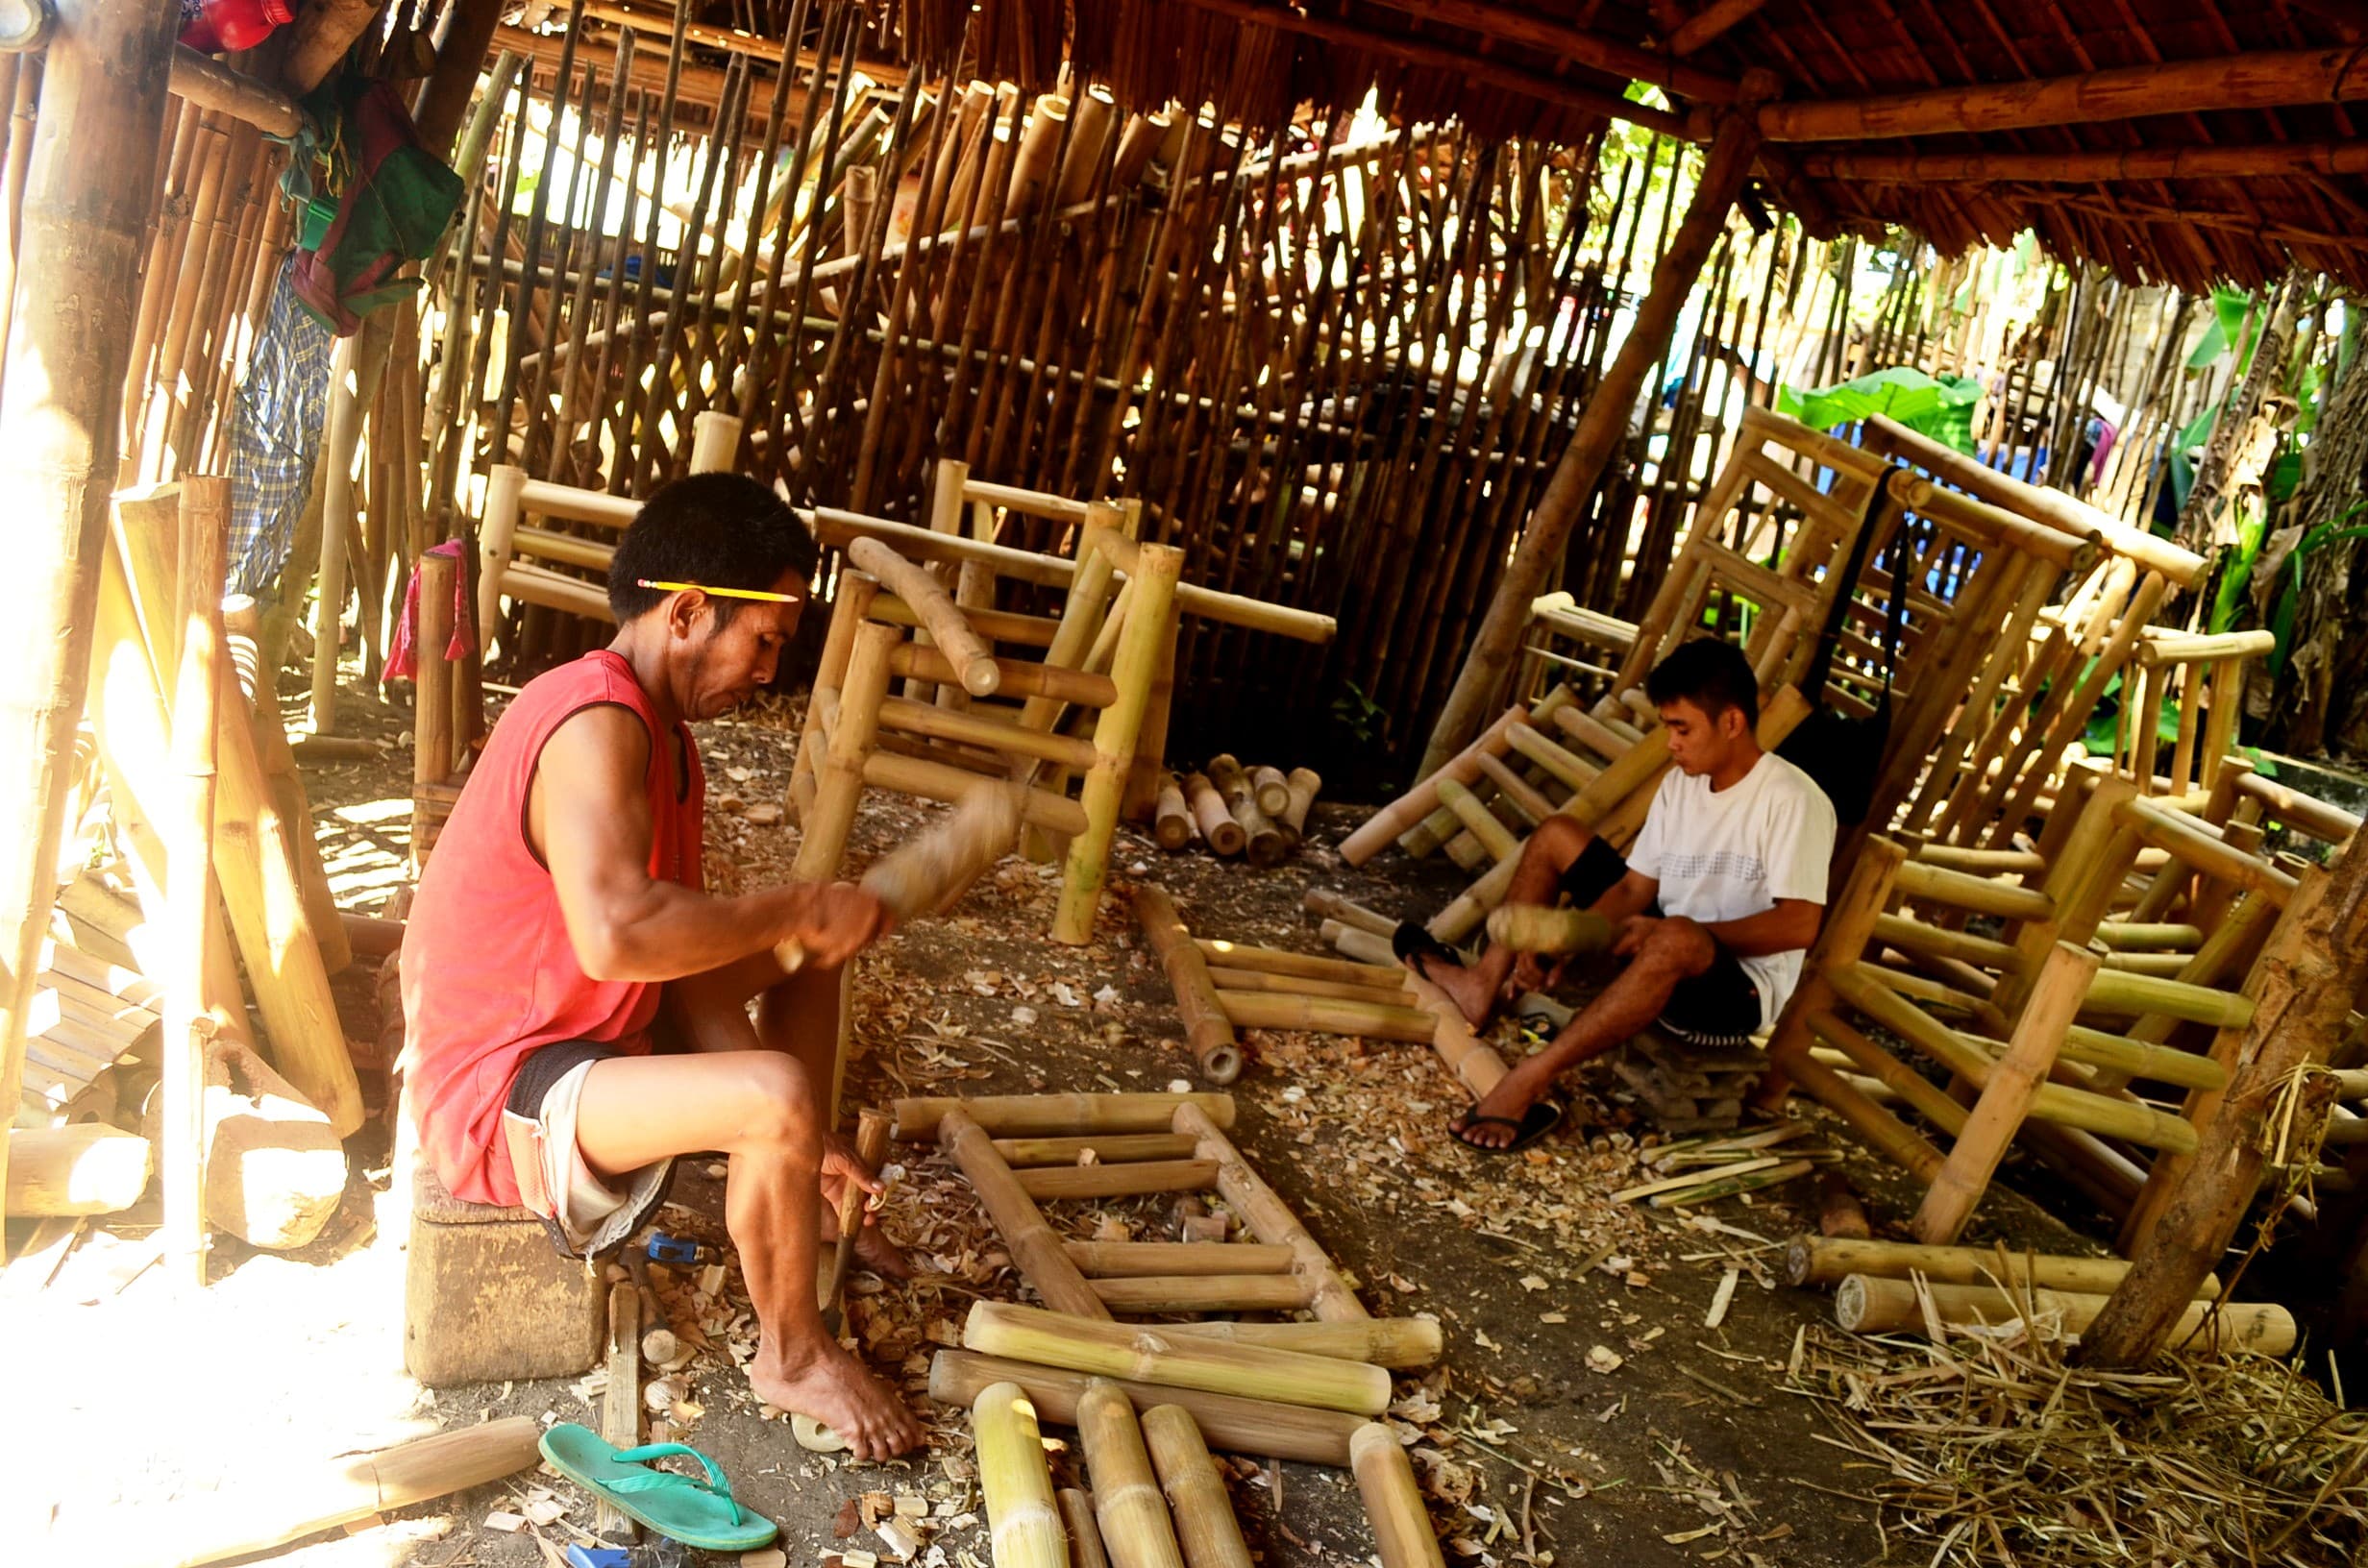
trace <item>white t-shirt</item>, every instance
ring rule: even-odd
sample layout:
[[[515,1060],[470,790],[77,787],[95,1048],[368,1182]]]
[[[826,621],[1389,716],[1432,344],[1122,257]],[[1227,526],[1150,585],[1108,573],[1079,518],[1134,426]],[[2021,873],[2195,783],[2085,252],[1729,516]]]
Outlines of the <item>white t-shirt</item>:
[[[1709,923],[1741,919],[1766,911],[1784,897],[1824,904],[1838,819],[1831,802],[1806,772],[1768,751],[1742,779],[1724,791],[1714,791],[1707,776],[1690,776],[1674,769],[1665,774],[1627,857],[1630,869],[1658,882],[1657,903],[1665,914]],[[1737,956],[1761,993],[1764,1024],[1777,1018],[1802,973],[1803,948],[1758,956]]]

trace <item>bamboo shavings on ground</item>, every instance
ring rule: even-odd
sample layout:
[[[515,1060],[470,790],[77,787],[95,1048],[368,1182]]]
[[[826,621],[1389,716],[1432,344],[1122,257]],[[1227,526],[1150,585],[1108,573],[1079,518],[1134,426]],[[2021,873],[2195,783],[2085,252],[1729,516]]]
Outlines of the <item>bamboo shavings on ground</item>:
[[[2167,1359],[2146,1373],[2106,1372],[2068,1365],[2060,1339],[2025,1330],[1952,1334],[1944,1343],[1863,1338],[1812,1326],[1796,1350],[1788,1389],[1817,1402],[1841,1434],[1833,1441],[1864,1457],[1877,1476],[1862,1495],[1883,1507],[1886,1533],[1906,1533],[1899,1560],[1945,1565],[2276,1564],[2306,1568],[2355,1563],[2368,1547],[2368,1412],[2338,1410],[2317,1384],[2268,1358]]]

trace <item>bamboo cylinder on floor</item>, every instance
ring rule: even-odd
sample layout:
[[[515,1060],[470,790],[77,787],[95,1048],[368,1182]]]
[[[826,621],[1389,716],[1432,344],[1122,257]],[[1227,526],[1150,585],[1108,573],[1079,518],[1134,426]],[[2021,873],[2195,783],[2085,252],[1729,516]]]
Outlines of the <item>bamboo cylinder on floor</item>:
[[[1376,967],[1387,967],[1397,963],[1393,941],[1361,926],[1339,920],[1325,920],[1320,928],[1320,935],[1345,958]]]
[[[1275,865],[1288,855],[1291,845],[1289,838],[1260,807],[1253,785],[1238,761],[1229,754],[1221,754],[1208,760],[1207,776],[1222,798],[1232,818],[1242,831],[1251,864],[1265,868]]]
[[[1057,1501],[1071,1548],[1070,1568],[1111,1568],[1111,1560],[1106,1551],[1093,1499],[1084,1491],[1072,1487],[1058,1490]]]
[[[1312,769],[1294,768],[1285,778],[1288,788],[1287,799],[1280,820],[1295,840],[1304,838],[1306,819],[1322,787],[1322,777]]]
[[[1386,938],[1393,936],[1399,922],[1377,913],[1333,890],[1316,889],[1303,895],[1301,905],[1304,912],[1320,919],[1335,919]]]
[[[1119,1092],[963,1097],[906,1097],[893,1101],[897,1138],[903,1140],[939,1139],[943,1120],[958,1110],[974,1125],[996,1138],[1027,1138],[1186,1131],[1172,1128],[1175,1113],[1181,1105],[1195,1105],[1219,1128],[1232,1127],[1236,1115],[1232,1095],[1220,1092]]]
[[[1089,1383],[1078,1403],[1076,1422],[1094,1491],[1095,1511],[1113,1568],[1183,1568],[1183,1557],[1132,1403],[1115,1383],[1098,1379]]]
[[[971,1404],[980,1483],[988,1517],[995,1568],[1068,1568],[1068,1541],[1053,1493],[1036,1412],[1019,1384],[1003,1381],[985,1387]]]
[[[1517,951],[1561,955],[1599,951],[1610,945],[1616,933],[1611,921],[1590,910],[1548,908],[1542,906],[1506,904],[1490,913],[1486,927],[1491,941]]]
[[[1435,1032],[1432,1016],[1415,1008],[1312,995],[1229,991],[1215,992],[1227,1019],[1236,1027],[1310,1031],[1429,1044]]]
[[[1227,1275],[1152,1276],[1096,1279],[1092,1284],[1103,1305],[1114,1313],[1125,1315],[1157,1315],[1231,1311],[1289,1312],[1306,1308],[1313,1290],[1305,1280],[1292,1273],[1251,1273]]]
[[[2244,1351],[2276,1357],[2290,1353],[2298,1336],[2295,1321],[2288,1310],[2272,1304],[2195,1302],[2183,1310],[2171,1333],[2167,1348],[2193,1352]],[[2031,1311],[2060,1317],[2064,1332],[2075,1335],[2092,1324],[2110,1296],[2024,1287],[2008,1290],[1979,1286],[1931,1284],[1926,1286],[1940,1323],[1951,1325],[2002,1324]],[[1836,1291],[1836,1321],[1845,1331],[1863,1334],[1927,1331],[1927,1324],[1914,1282],[1855,1274],[1845,1277]]]
[[[1853,1274],[1900,1279],[1920,1273],[1935,1283],[1980,1286],[2028,1283],[2043,1289],[2087,1294],[2109,1294],[2131,1268],[2128,1260],[2040,1255],[1968,1246],[1936,1246],[1863,1238],[1803,1235],[1790,1241],[1787,1257],[1788,1283],[1794,1286],[1831,1286]],[[2201,1300],[2218,1295],[2217,1277],[2208,1277],[2197,1294]]]
[[[1159,779],[1154,808],[1154,836],[1161,848],[1170,852],[1179,851],[1187,847],[1196,831],[1193,815],[1186,802],[1181,785],[1174,775],[1163,772]]]
[[[1249,780],[1258,808],[1270,819],[1279,822],[1290,802],[1290,785],[1282,771],[1268,765],[1258,765],[1248,771]]]
[[[1377,1414],[1390,1401],[1390,1379],[1383,1368],[1262,1346],[1220,1343],[1171,1335],[1154,1327],[1126,1325],[1009,1304],[975,1302],[963,1327],[964,1349],[1101,1376],[1368,1414]]]
[[[1335,1410],[1113,1379],[1139,1410],[1169,1403],[1191,1411],[1208,1442],[1229,1452],[1339,1467],[1348,1464],[1348,1437],[1363,1421],[1357,1416]],[[1028,1391],[1042,1420],[1073,1425],[1081,1396],[1092,1380],[1087,1375],[1007,1359],[950,1349],[938,1351],[931,1360],[928,1392],[939,1403],[967,1406],[978,1390],[994,1381],[1014,1381]]]
[[[1136,885],[1132,900],[1135,914],[1164,968],[1187,1030],[1187,1038],[1204,1080],[1222,1086],[1236,1080],[1242,1068],[1242,1053],[1208,971],[1207,963],[1179,917],[1172,899],[1165,890],[1148,882]]]
[[[1435,1364],[1444,1350],[1441,1324],[1431,1318],[1368,1318],[1359,1320],[1265,1323],[1214,1320],[1167,1325],[1165,1332],[1335,1357],[1397,1369],[1416,1369]]]
[[[1394,1432],[1386,1424],[1369,1423],[1350,1437],[1351,1462],[1383,1568],[1445,1568],[1437,1536],[1409,1462]]]
[[[1175,1405],[1161,1405],[1143,1412],[1141,1422],[1146,1443],[1174,1520],[1179,1546],[1189,1568],[1254,1568],[1228,1494],[1199,1430],[1189,1411]]]
[[[1098,1278],[1278,1274],[1289,1273],[1295,1264],[1290,1248],[1245,1242],[1070,1242],[1066,1243],[1067,1253],[1084,1274]]]
[[[1212,967],[1207,970],[1212,986],[1224,991],[1303,995],[1308,997],[1336,998],[1399,1008],[1414,1006],[1414,994],[1402,985],[1387,990],[1365,985],[1271,974],[1257,970]]]
[[[1273,974],[1329,980],[1381,989],[1401,984],[1406,971],[1394,961],[1388,964],[1369,964],[1203,938],[1195,941],[1212,965],[1261,971]]]
[[[1024,1278],[1048,1303],[1062,1311],[1105,1320],[1109,1315],[1088,1283],[1069,1260],[1060,1241],[977,1124],[959,1109],[947,1112],[938,1122],[938,1141],[953,1156],[973,1187]],[[905,1124],[900,1110],[899,1125]]]
[[[1191,812],[1203,839],[1215,854],[1227,858],[1241,853],[1247,843],[1247,834],[1233,818],[1222,798],[1205,774],[1194,771],[1184,775],[1181,785]]]
[[[59,1127],[16,1128],[7,1132],[8,1153],[4,1212],[11,1216],[70,1216],[115,1213],[132,1207],[144,1194],[153,1169],[152,1147],[148,1139],[97,1122]]]

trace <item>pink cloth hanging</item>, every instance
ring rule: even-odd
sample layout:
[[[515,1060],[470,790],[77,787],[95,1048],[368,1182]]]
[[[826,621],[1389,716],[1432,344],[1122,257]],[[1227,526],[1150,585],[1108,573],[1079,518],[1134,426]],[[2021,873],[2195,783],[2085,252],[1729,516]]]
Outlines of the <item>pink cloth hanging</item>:
[[[454,629],[446,650],[446,658],[456,661],[475,653],[477,646],[463,543],[454,539],[432,547],[428,553],[452,557],[456,567],[454,579]],[[415,677],[417,629],[421,577],[416,564],[407,586],[403,609],[398,619],[382,681]]]

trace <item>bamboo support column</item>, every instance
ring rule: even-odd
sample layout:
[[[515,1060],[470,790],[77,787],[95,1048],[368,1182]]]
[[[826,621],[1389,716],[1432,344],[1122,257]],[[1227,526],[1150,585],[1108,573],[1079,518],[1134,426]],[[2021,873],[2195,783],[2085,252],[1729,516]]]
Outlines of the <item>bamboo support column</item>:
[[[0,645],[0,705],[13,761],[0,768],[0,820],[10,824],[0,867],[0,918],[14,924],[0,951],[0,1105],[16,1106],[21,1087],[26,1016],[53,892],[74,735],[83,715],[109,501],[117,472],[117,428],[133,330],[142,239],[163,123],[179,7],[163,0],[55,0],[56,24],[44,58],[39,133],[24,189],[16,275],[23,283],[5,348],[7,399],[0,402],[0,480],[14,515],[0,547],[0,574],[25,596]],[[0,1186],[5,1182],[6,1145],[0,1139]]]
[[[1722,115],[1686,218],[1656,264],[1651,287],[1616,356],[1591,391],[1577,427],[1529,521],[1517,551],[1500,577],[1485,617],[1430,738],[1418,776],[1432,774],[1472,736],[1517,651],[1533,601],[1542,594],[1628,424],[1646,375],[1663,355],[1677,316],[1724,228],[1730,208],[1748,176],[1760,140],[1750,100],[1757,95],[1747,89],[1742,107]]]
[[[1054,920],[1053,939],[1073,945],[1090,942],[1100,900],[1109,853],[1164,635],[1172,631],[1172,606],[1181,568],[1182,551],[1170,547],[1144,544],[1134,551],[1131,602],[1116,649],[1111,675],[1119,690],[1118,699],[1099,713],[1095,731],[1096,763],[1085,777],[1081,796],[1088,826],[1070,844],[1061,902]]]

